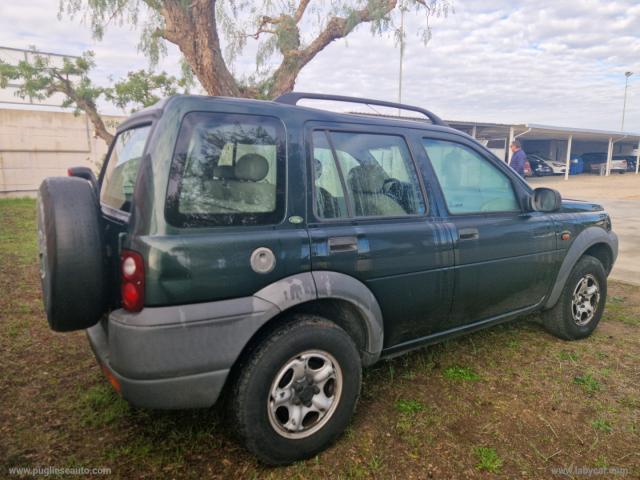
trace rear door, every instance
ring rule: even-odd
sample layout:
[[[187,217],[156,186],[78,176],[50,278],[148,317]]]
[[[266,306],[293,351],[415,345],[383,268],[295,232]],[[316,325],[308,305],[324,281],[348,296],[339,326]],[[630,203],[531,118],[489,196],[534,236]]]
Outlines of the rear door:
[[[422,147],[429,160],[432,172],[424,171],[439,185],[449,221],[454,225],[455,271],[455,287],[452,310],[446,326],[452,328],[478,321],[490,319],[536,306],[541,302],[557,269],[556,238],[552,222],[546,214],[539,212],[524,212],[521,208],[519,180],[508,167],[497,162],[470,141],[458,136],[440,134],[422,138]]]
[[[304,224],[289,219],[304,216],[304,196],[299,193],[304,184],[297,144],[287,143],[285,126],[280,119],[253,109],[256,113],[189,112],[183,118],[174,152],[169,175],[164,213],[167,223],[166,232],[136,239],[149,260],[146,296],[147,305],[159,305],[202,302],[250,296],[279,279],[310,270],[309,241]]]
[[[375,295],[383,312],[385,327],[385,349],[432,333],[447,318],[452,296],[452,269],[453,259],[450,232],[445,224],[430,214],[430,203],[402,130],[377,128],[373,131],[365,126],[312,123],[306,130],[311,174],[307,217],[311,242],[312,270],[327,270],[347,274],[363,282]]]

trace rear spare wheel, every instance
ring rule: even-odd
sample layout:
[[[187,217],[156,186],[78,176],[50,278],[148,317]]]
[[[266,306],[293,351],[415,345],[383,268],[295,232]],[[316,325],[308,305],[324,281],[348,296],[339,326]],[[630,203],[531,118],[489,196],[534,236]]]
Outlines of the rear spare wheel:
[[[61,332],[85,329],[96,324],[105,310],[106,298],[104,287],[103,243],[101,235],[100,214],[96,192],[87,180],[75,177],[51,177],[45,179],[40,186],[37,206],[40,273],[44,305],[49,324],[53,330]]]

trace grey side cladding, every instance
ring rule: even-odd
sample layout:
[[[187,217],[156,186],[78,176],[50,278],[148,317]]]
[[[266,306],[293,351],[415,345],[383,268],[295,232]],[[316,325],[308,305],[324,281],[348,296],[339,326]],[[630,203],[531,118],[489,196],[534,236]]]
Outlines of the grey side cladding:
[[[281,311],[286,310],[298,304],[317,299],[316,286],[310,272],[306,272],[287,277],[277,281],[263,288],[253,295],[274,305]]]
[[[329,271],[312,271],[317,290],[318,298],[333,298],[345,300],[355,305],[364,318],[366,331],[366,351],[363,363],[366,367],[376,362],[379,358],[383,347],[384,333],[383,319],[380,307],[374,295],[363,283],[352,277],[341,273]]]
[[[596,244],[601,243],[608,245],[612,252],[612,265],[615,261],[618,253],[618,239],[615,233],[606,231],[599,227],[589,227],[578,235],[567,252],[561,266],[551,293],[545,304],[545,308],[552,308],[558,300],[570,273],[579,258],[584,254],[587,249]]]

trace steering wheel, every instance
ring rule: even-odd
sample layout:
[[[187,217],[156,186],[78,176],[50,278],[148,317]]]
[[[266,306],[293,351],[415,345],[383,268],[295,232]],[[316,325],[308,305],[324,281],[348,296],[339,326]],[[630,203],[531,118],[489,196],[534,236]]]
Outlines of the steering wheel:
[[[402,193],[402,183],[398,179],[394,178],[388,178],[384,181],[382,189],[383,193],[387,195],[395,198],[399,198]]]

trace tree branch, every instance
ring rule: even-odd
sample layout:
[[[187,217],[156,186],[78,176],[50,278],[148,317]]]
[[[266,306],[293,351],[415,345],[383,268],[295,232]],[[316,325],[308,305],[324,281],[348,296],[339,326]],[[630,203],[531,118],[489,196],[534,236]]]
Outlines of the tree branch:
[[[284,93],[292,91],[297,77],[301,69],[315,57],[322,50],[335,40],[346,37],[354,28],[363,23],[367,23],[388,15],[397,5],[397,0],[387,0],[381,6],[382,8],[374,13],[367,7],[354,11],[349,18],[336,16],[331,18],[324,29],[306,48],[284,52],[283,61],[273,74],[273,81],[268,93],[269,98],[274,98]],[[303,3],[307,0],[301,0]]]
[[[346,37],[354,28],[363,23],[373,22],[374,18],[368,7],[354,11],[351,19],[340,17],[334,17],[330,20],[325,28],[301,53],[302,58],[309,58],[305,64],[330,43],[337,39]],[[389,14],[397,6],[397,0],[387,0],[383,10],[382,9],[383,16]]]
[[[309,4],[311,0],[301,0],[299,5],[294,15],[294,19],[296,23],[299,23],[303,16],[307,7]]]
[[[97,109],[95,102],[89,99],[83,98],[76,90],[70,81],[64,77],[57,71],[53,71],[52,76],[59,82],[52,82],[47,89],[49,93],[57,92],[65,95],[75,103],[80,110],[84,111],[87,116],[93,125],[96,135],[104,140],[109,147],[115,137],[107,129]]]

